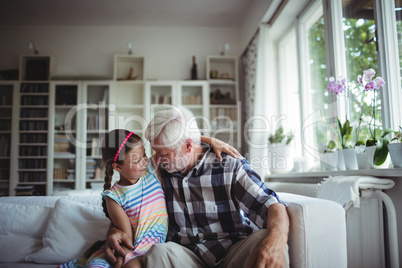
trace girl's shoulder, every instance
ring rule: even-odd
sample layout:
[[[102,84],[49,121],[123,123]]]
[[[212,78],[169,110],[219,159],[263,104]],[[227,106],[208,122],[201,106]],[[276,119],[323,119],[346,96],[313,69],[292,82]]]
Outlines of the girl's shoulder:
[[[146,177],[158,181],[161,185],[161,181],[160,178],[161,178],[158,167],[156,163],[156,161],[155,154],[148,159],[148,165]]]

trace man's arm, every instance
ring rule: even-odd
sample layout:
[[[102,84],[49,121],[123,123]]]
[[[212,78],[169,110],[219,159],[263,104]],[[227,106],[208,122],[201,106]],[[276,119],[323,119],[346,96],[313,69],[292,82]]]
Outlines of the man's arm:
[[[286,209],[285,205],[280,203],[276,203],[269,206],[267,216],[267,227],[268,235],[264,240],[260,242],[250,255],[247,261],[246,267],[286,267],[285,252],[288,239],[289,229],[289,218]]]

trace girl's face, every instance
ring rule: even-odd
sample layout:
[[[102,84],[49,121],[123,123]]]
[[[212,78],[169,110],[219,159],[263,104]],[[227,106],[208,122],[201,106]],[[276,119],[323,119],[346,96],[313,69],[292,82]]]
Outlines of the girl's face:
[[[137,144],[139,145],[126,152],[124,163],[120,165],[118,164],[114,167],[120,174],[120,181],[125,179],[129,181],[129,183],[134,183],[140,178],[145,175],[147,164],[148,164],[147,159],[143,145],[141,143]]]

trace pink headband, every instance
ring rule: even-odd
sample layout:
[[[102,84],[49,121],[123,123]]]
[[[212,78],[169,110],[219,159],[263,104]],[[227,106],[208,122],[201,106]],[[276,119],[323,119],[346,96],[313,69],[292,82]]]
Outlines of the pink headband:
[[[116,154],[114,158],[114,163],[116,162],[121,150],[129,138],[133,133],[134,132],[130,132],[122,143]]]

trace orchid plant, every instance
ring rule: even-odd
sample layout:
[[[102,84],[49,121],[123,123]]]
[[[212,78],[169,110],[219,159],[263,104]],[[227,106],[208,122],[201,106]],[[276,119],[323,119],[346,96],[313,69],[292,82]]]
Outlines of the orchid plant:
[[[373,91],[372,105],[373,111],[371,120],[369,124],[369,130],[372,137],[373,143],[376,144],[376,135],[375,131],[376,127],[375,121],[376,115],[376,107],[377,103],[376,102],[377,98],[376,97],[377,91],[384,87],[385,83],[385,82],[382,77],[377,76],[379,77],[374,78],[376,71],[372,68],[363,71],[363,75],[358,75],[357,80],[357,84],[362,85],[364,88],[365,92]],[[373,131],[371,128],[372,124],[373,126]]]
[[[387,157],[388,153],[388,148],[389,140],[385,137],[393,131],[390,129],[384,129],[381,133],[379,137],[377,137],[375,132],[376,128],[375,120],[376,116],[376,97],[377,91],[384,87],[385,83],[382,77],[378,77],[374,78],[376,73],[374,69],[368,69],[363,71],[363,75],[359,75],[357,78],[357,84],[363,86],[366,93],[370,91],[374,92],[373,93],[372,104],[373,111],[371,120],[369,124],[369,129],[372,139],[367,140],[366,146],[376,145],[376,150],[374,156],[373,163],[378,166],[384,163]],[[373,126],[373,129],[370,127]]]

